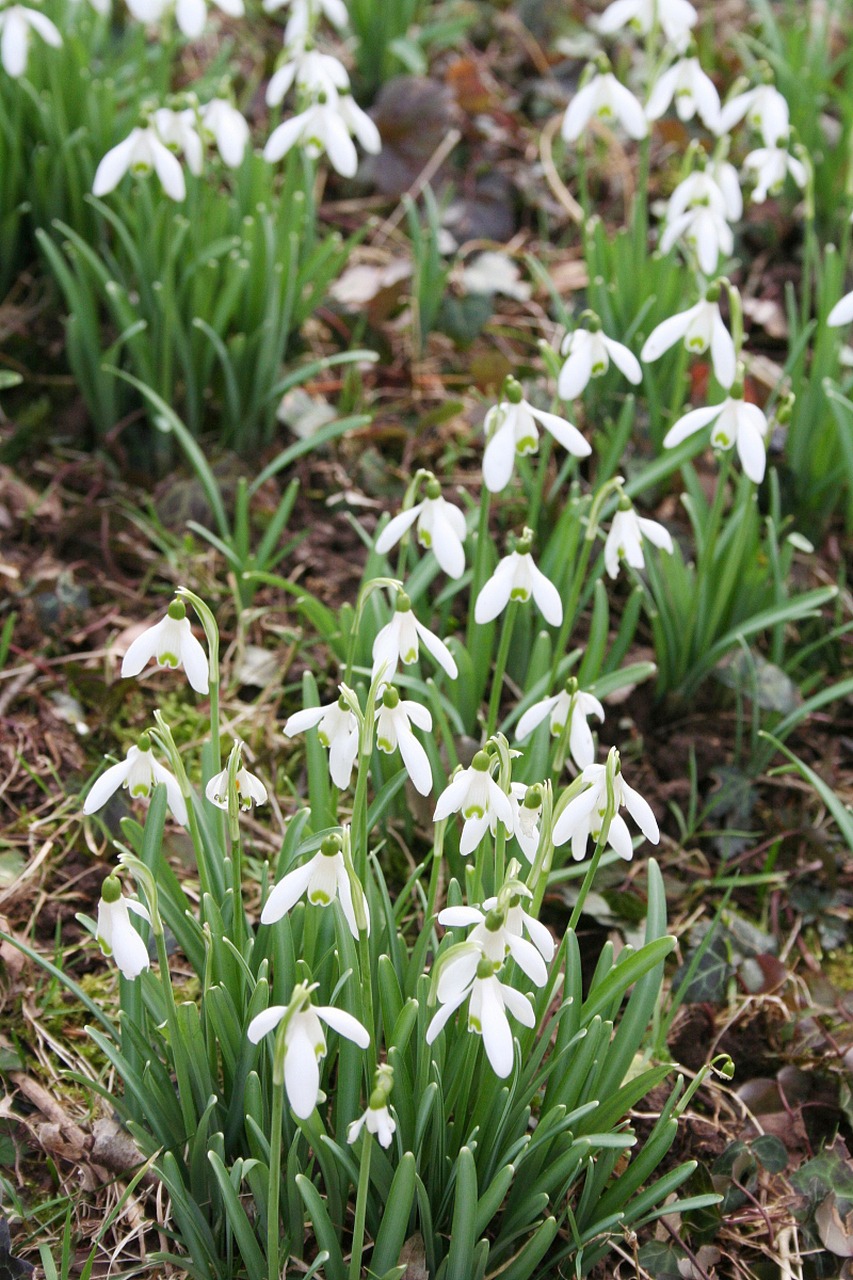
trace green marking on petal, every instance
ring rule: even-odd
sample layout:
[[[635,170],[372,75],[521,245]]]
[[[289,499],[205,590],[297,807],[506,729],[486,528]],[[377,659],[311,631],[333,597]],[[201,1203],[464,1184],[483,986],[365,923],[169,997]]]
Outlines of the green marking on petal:
[[[178,656],[169,652],[165,652],[158,655],[158,663],[162,666],[172,669],[176,669],[180,664]]]
[[[410,664],[416,661],[418,657],[418,648],[413,648],[402,655],[402,661],[406,664]]]
[[[514,587],[510,593],[510,600],[514,600],[523,602],[527,602],[530,597],[530,593],[526,589],[519,587]]]
[[[531,435],[520,438],[516,443],[516,453],[520,456],[533,453],[537,451],[538,443],[538,439]]]
[[[481,806],[477,805],[470,805],[469,807],[463,810],[463,817],[467,819],[474,817],[478,819],[482,819],[485,812]]]
[[[309,895],[309,901],[314,905],[328,906],[332,900],[322,889],[314,889]]]
[[[384,738],[378,737],[377,740],[377,745],[379,749],[386,753],[391,753],[394,749],[390,741]]]
[[[593,376],[601,376],[605,371],[606,367],[603,361],[597,361],[592,366],[591,372]]]
[[[482,1025],[479,1019],[469,1013],[468,1022],[468,1027],[469,1031],[473,1031],[478,1034],[482,1034]]]
[[[134,798],[139,797],[149,797],[150,793],[150,786],[144,783],[136,783],[131,789],[131,794]]]
[[[320,742],[324,747],[329,748],[331,744],[327,734],[322,730],[318,730],[318,737]]]
[[[432,538],[430,532],[426,529],[420,529],[418,533],[418,539],[421,545],[427,548],[432,547]]]

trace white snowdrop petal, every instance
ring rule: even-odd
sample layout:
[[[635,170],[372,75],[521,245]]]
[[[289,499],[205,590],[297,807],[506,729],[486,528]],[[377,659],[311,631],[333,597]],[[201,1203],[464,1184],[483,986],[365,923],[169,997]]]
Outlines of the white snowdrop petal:
[[[451,1017],[466,998],[467,991],[463,990],[451,1000],[441,1006],[433,1017],[427,1029],[425,1037],[427,1045],[432,1044]]]
[[[83,813],[88,816],[102,808],[125,781],[132,766],[133,760],[129,755],[125,760],[111,766],[95,780],[87,795],[83,808]]]
[[[644,537],[655,546],[673,554],[673,543],[672,538],[668,530],[658,522],[642,517],[638,517],[639,527]]]
[[[669,448],[676,446],[692,434],[706,426],[722,413],[723,403],[711,406],[707,406],[690,411],[677,421],[664,437],[663,446]]]
[[[596,79],[593,79],[576,94],[568,106],[561,125],[561,134],[563,139],[568,142],[576,141],[587,124],[595,108],[595,101],[597,89]]]
[[[419,638],[429,653],[452,680],[456,680],[458,676],[458,670],[457,665],[448,648],[443,642],[416,619],[413,620]]]
[[[499,995],[499,986],[496,977],[483,982],[481,1013],[482,1035],[487,1056],[497,1076],[504,1078],[509,1075],[512,1069],[514,1057],[513,1038],[502,1000]]]
[[[264,905],[261,915],[261,924],[275,924],[290,910],[306,891],[315,865],[316,856],[307,863],[288,872],[272,889]]]
[[[153,759],[151,764],[153,780],[158,783],[163,783],[166,787],[168,804],[175,819],[181,826],[186,826],[188,821],[186,802],[176,778],[164,767]]]
[[[151,142],[152,157],[155,170],[164,190],[169,197],[177,202],[182,202],[186,197],[186,186],[182,168],[176,156],[156,138],[152,137]]]
[[[293,1111],[301,1119],[309,1119],[316,1105],[320,1087],[319,1063],[314,1045],[306,1027],[297,1013],[293,1018],[288,1030],[292,1032],[287,1047],[284,1064],[284,1081],[288,1100]]]
[[[423,508],[424,503],[420,503],[410,509],[402,511],[396,516],[391,519],[377,539],[375,545],[375,549],[378,554],[385,554],[399,542],[403,535],[414,523]]]
[[[626,861],[631,861],[633,857],[633,844],[629,829],[620,814],[615,814],[612,819],[608,833],[608,842],[617,854]]]
[[[692,308],[687,311],[672,316],[657,325],[646,340],[641,351],[641,359],[647,363],[656,360],[686,335],[697,308]]]
[[[555,695],[534,704],[524,712],[517,723],[515,735],[516,741],[520,741],[525,738],[544,721],[558,701],[560,695]]]
[[[287,1005],[272,1005],[254,1017],[247,1028],[247,1036],[251,1043],[258,1043],[260,1039],[276,1027],[287,1012]]]
[[[580,341],[583,330],[574,335],[578,340],[573,343],[571,352],[561,370],[558,379],[558,396],[565,401],[572,400],[580,396],[592,376],[593,349],[590,341]]]
[[[559,592],[552,582],[531,562],[531,569],[533,576],[533,598],[548,623],[553,626],[559,626],[563,618],[563,609],[562,602]]]
[[[652,843],[659,843],[660,833],[655,815],[647,801],[635,790],[629,786],[623,779],[621,783],[622,794],[625,806],[645,837]]]
[[[522,993],[505,983],[500,983],[501,995],[506,1007],[513,1016],[525,1026],[531,1028],[535,1026],[535,1012],[528,998]]]
[[[637,385],[642,381],[642,370],[638,360],[626,346],[602,334],[604,343],[612,360],[623,374],[632,384]]]
[[[446,818],[452,813],[460,810],[467,794],[469,783],[468,770],[461,770],[451,780],[438,799],[433,816],[434,823]]]
[[[431,794],[433,787],[432,769],[425,749],[410,730],[403,730],[401,727],[398,731],[398,745],[402,759],[411,780],[418,792],[424,796]]]
[[[317,1006],[314,1011],[318,1017],[324,1021],[335,1031],[364,1049],[368,1048],[370,1041],[370,1035],[361,1022],[348,1012],[332,1006]]]
[[[827,318],[827,325],[831,327],[840,327],[849,323],[853,318],[853,290],[842,297],[832,308]]]

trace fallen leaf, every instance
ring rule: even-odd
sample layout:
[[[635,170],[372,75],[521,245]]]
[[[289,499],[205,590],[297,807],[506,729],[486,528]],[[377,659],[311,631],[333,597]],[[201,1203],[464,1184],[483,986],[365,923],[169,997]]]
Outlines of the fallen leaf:
[[[821,1241],[826,1249],[840,1257],[853,1258],[853,1211],[847,1213],[843,1220],[839,1212],[835,1193],[830,1192],[817,1209],[815,1213],[815,1221]]]

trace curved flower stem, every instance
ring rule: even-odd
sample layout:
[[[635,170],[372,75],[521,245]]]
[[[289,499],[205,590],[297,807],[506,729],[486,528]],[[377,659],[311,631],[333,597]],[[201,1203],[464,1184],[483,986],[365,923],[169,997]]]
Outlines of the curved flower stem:
[[[466,633],[466,646],[470,652],[472,648],[475,623],[474,608],[477,597],[484,583],[486,570],[490,500],[491,494],[484,484],[481,488],[479,517],[475,556],[471,586],[469,609]]]
[[[504,616],[503,625],[493,678],[486,725],[484,742],[489,740],[495,731],[499,708],[503,681],[509,649],[519,604],[518,600],[510,600]]]
[[[363,1139],[353,1231],[352,1248],[349,1274],[350,1280],[360,1280],[367,1201],[368,1196],[370,1167],[373,1141],[370,1135],[365,1131]]]
[[[370,1043],[366,1052],[364,1063],[368,1090],[376,1068],[376,1059],[375,1026],[371,977],[371,962],[367,929],[360,929],[358,943],[362,995],[364,1023],[370,1037]]]

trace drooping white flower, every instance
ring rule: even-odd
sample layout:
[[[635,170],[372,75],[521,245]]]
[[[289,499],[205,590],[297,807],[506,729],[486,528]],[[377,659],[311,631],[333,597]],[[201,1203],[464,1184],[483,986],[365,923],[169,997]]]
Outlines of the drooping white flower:
[[[746,476],[758,484],[763,480],[766,466],[766,443],[768,424],[765,415],[757,405],[744,401],[741,387],[739,395],[734,392],[721,403],[692,410],[676,422],[664,438],[663,445],[667,448],[673,447],[711,422],[716,422],[710,438],[713,448],[729,449],[735,444]]]
[[[170,605],[166,616],[158,623],[148,628],[135,639],[128,648],[122,661],[121,676],[125,678],[138,675],[153,657],[158,666],[173,669],[183,666],[191,687],[199,693],[208,694],[209,662],[203,647],[193,634],[182,600],[175,600]]]
[[[746,115],[750,127],[760,132],[766,147],[772,148],[778,146],[781,140],[787,138],[789,131],[789,108],[785,98],[771,83],[765,83],[738,95],[721,106],[720,133],[727,133]]]
[[[486,751],[477,751],[469,767],[456,773],[438,799],[434,813],[434,821],[439,821],[458,811],[465,820],[460,841],[460,853],[465,857],[476,849],[488,829],[494,830],[499,819],[509,835],[514,829],[514,816],[510,799],[491,775],[492,758]]]
[[[117,790],[123,787],[127,789],[131,797],[148,799],[154,786],[159,783],[165,783],[169,807],[176,821],[185,827],[188,819],[186,804],[176,778],[153,757],[149,734],[142,734],[136,745],[129,748],[125,760],[111,766],[95,780],[87,795],[83,808],[84,814],[89,815],[101,809]]]
[[[61,47],[62,38],[58,29],[48,17],[37,10],[24,5],[14,4],[0,11],[0,60],[7,74],[15,78],[20,77],[26,69],[31,31],[35,31],[51,47]]]
[[[294,994],[297,999],[304,994],[303,1006],[295,1011],[284,1005],[273,1005],[252,1019],[247,1030],[248,1039],[254,1043],[276,1028],[285,1016],[289,1018],[284,1034],[284,1083],[287,1096],[294,1113],[301,1119],[308,1119],[316,1106],[320,1091],[319,1063],[328,1051],[321,1021],[365,1050],[370,1044],[369,1033],[359,1021],[350,1014],[333,1006],[315,1006],[308,1003],[308,995],[318,984],[305,988],[297,988]]]
[[[327,907],[338,897],[353,938],[358,938],[359,931],[352,893],[353,888],[342,852],[340,836],[331,835],[324,840],[319,852],[306,863],[287,873],[272,889],[261,912],[261,924],[272,924],[281,919],[305,893],[311,905]],[[370,930],[370,916],[368,903],[363,891],[359,889],[369,934]]]
[[[497,966],[483,954],[479,947],[473,946],[468,953],[447,964],[439,979],[438,998],[442,1006],[432,1019],[426,1033],[427,1044],[432,1043],[455,1011],[468,999],[468,1030],[482,1035],[487,1056],[496,1074],[502,1078],[508,1076],[513,1066],[513,1038],[507,1015],[507,1010],[526,1027],[535,1026],[535,1013],[528,998],[496,977]]]
[[[282,102],[290,88],[294,86],[310,99],[315,100],[321,96],[334,97],[350,88],[349,76],[343,64],[335,57],[299,42],[285,45],[286,61],[275,71],[269,82],[266,93],[267,106],[275,106]]]
[[[350,134],[354,133],[362,147],[370,153],[377,154],[381,151],[381,138],[374,122],[357,105],[349,94],[341,94],[315,103],[302,112],[278,125],[269,138],[264,149],[264,158],[271,163],[278,162],[294,145],[301,144],[309,156],[315,159],[325,152],[336,171],[344,177],[354,177],[359,160]]]
[[[700,268],[708,277],[716,273],[721,252],[726,258],[730,256],[734,247],[734,237],[731,228],[723,215],[708,204],[691,205],[686,211],[666,223],[660,241],[661,252],[667,253],[681,236],[695,253]]]
[[[203,160],[203,144],[196,127],[197,119],[195,111],[190,107],[178,112],[164,106],[154,111],[152,118],[155,130],[162,141],[171,151],[184,154],[189,170],[196,176],[201,175]]]
[[[743,167],[745,174],[753,177],[755,184],[751,197],[752,203],[762,203],[771,195],[777,195],[782,189],[788,173],[801,191],[807,183],[807,169],[800,159],[790,153],[785,145],[759,148],[751,152],[744,158]]]
[[[389,685],[383,688],[382,699],[376,710],[376,745],[380,751],[390,754],[399,747],[401,756],[413,784],[421,795],[430,795],[433,785],[432,770],[427,753],[412,731],[411,723],[426,732],[432,729],[432,718],[428,709],[413,701],[400,699],[398,691]]]
[[[354,1144],[365,1125],[368,1132],[375,1135],[382,1146],[387,1149],[390,1145],[396,1128],[396,1122],[388,1107],[388,1103],[393,1083],[393,1069],[388,1063],[380,1063],[377,1067],[374,1080],[374,1087],[371,1093],[368,1106],[363,1114],[349,1125],[347,1131],[347,1143]]]
[[[841,327],[849,323],[853,318],[853,290],[840,299],[832,308],[827,318],[827,325],[831,327]]]
[[[692,307],[661,322],[647,338],[641,352],[641,360],[648,362],[656,360],[682,338],[687,349],[698,354],[710,349],[715,377],[723,388],[729,389],[734,381],[736,369],[736,354],[733,340],[721,316],[719,305],[720,285],[714,282],[708,289],[705,296]]]
[[[633,93],[618,81],[610,70],[596,72],[592,77],[575,95],[568,107],[562,122],[561,135],[566,142],[575,142],[593,117],[609,124],[618,120],[628,135],[637,140],[647,137],[648,125],[642,105]]]
[[[480,624],[488,623],[498,616],[511,600],[526,602],[532,597],[548,623],[559,627],[563,616],[562,602],[557,588],[536,566],[530,553],[532,535],[526,529],[525,534],[519,541],[516,550],[501,559],[492,575],[480,590],[475,605],[475,621]]]
[[[527,976],[538,986],[543,986],[547,980],[547,969],[540,951],[518,931],[508,928],[506,910],[497,910],[497,898],[491,898],[483,906],[483,910],[467,906],[448,907],[438,913],[438,922],[448,928],[474,926],[466,939],[471,946],[476,947],[496,966],[502,965],[507,955],[511,956]],[[453,961],[449,961],[442,973],[438,989],[440,1000],[444,1001],[444,993],[454,982]]]
[[[668,530],[658,522],[639,516],[628,498],[624,495],[614,516],[605,544],[604,554],[606,571],[613,580],[618,576],[620,560],[624,559],[631,567],[639,570],[644,568],[644,558],[642,542],[643,537],[660,549],[673,553],[673,542]]]
[[[267,802],[268,796],[266,788],[260,779],[242,765],[237,771],[235,780],[237,789],[240,808],[248,812],[254,804],[262,804]],[[228,811],[228,766],[209,781],[205,789],[206,798],[219,808]]]
[[[283,734],[288,738],[316,726],[320,743],[329,750],[329,768],[333,783],[343,791],[350,785],[352,771],[359,749],[359,734],[358,721],[343,693],[337,701],[317,707],[306,708],[290,716],[284,725]]]
[[[595,755],[593,737],[587,721],[590,715],[595,715],[599,720],[604,721],[604,710],[600,701],[591,694],[580,690],[575,679],[570,677],[563,690],[532,705],[520,718],[516,727],[516,740],[524,740],[546,717],[550,717],[550,732],[553,737],[560,737],[569,723],[569,751],[579,770],[594,762]]]
[[[96,937],[104,955],[112,957],[124,977],[132,981],[143,971],[151,967],[147,945],[130,921],[129,910],[151,924],[149,912],[141,903],[122,895],[120,881],[111,874],[103,883],[98,909]]]
[[[729,162],[720,160],[696,169],[677,185],[667,202],[666,221],[671,222],[695,207],[707,207],[728,222],[738,222],[744,210],[737,171]]]
[[[483,479],[488,490],[493,493],[501,492],[511,480],[516,455],[523,456],[537,451],[539,439],[537,423],[546,428],[568,452],[577,457],[588,457],[592,448],[573,424],[557,415],[537,409],[524,399],[521,385],[513,378],[506,378],[502,400],[488,411],[484,423],[487,442],[483,459]]]
[[[513,833],[528,862],[533,864],[538,851],[541,835],[539,823],[542,815],[542,788],[538,784],[530,787],[521,782],[512,782],[510,788],[510,800],[513,812],[514,826]]]
[[[290,14],[284,35],[285,43],[290,44],[300,40],[311,34],[317,21],[322,13],[335,27],[342,28],[347,25],[348,17],[344,0],[264,0],[263,7],[267,13],[275,12],[285,6],[290,6]]]
[[[643,380],[641,367],[635,356],[627,347],[604,334],[597,317],[591,316],[589,328],[577,328],[564,336],[561,346],[561,353],[566,359],[558,378],[558,393],[562,400],[571,400],[580,396],[591,378],[601,376],[607,372],[611,358],[617,367],[632,384],[637,385]]]
[[[426,497],[419,503],[401,512],[391,520],[376,540],[375,550],[380,554],[387,554],[416,520],[419,545],[433,550],[440,567],[450,576],[458,580],[464,572],[465,564],[464,541],[467,533],[465,517],[461,509],[443,499],[439,483],[433,479],[428,482]]]
[[[174,3],[175,19],[180,30],[188,39],[196,39],[201,35],[207,20],[207,0],[126,0],[132,16],[146,25],[158,24]],[[245,11],[243,0],[216,0],[217,5],[230,17],[244,17]]]
[[[442,667],[451,679],[455,680],[458,675],[458,668],[447,646],[416,618],[409,598],[404,592],[398,592],[393,619],[381,629],[375,639],[372,650],[373,664],[372,677],[376,677],[384,665],[384,678],[390,682],[400,661],[407,665],[418,660],[420,641],[434,660]]]
[[[508,931],[519,936],[526,932],[546,963],[550,965],[556,951],[556,945],[548,929],[537,919],[523,909],[523,898],[520,894],[510,900],[505,926]],[[489,898],[484,901],[483,908],[489,911],[495,904],[497,899]]]
[[[677,115],[683,121],[689,121],[697,112],[710,132],[719,132],[720,112],[720,98],[714,83],[701,67],[698,57],[693,56],[680,59],[660,76],[651,91],[646,107],[646,115],[649,120],[657,120],[664,114],[674,99]]]
[[[578,862],[586,856],[588,839],[597,841],[607,806],[607,764],[591,764],[583,770],[581,777],[586,786],[566,806],[555,822],[551,837],[556,847],[571,841],[572,856]],[[630,861],[633,855],[633,847],[629,829],[618,810],[624,805],[646,838],[653,843],[658,843],[660,836],[658,825],[648,802],[626,783],[620,769],[615,775],[613,783],[615,810],[609,829],[608,842],[621,858]]]
[[[601,34],[610,35],[628,25],[641,34],[648,35],[658,22],[666,39],[678,52],[683,52],[689,42],[691,30],[697,22],[697,12],[688,0],[613,0],[598,20],[597,29]]]
[[[199,111],[202,134],[205,140],[214,142],[223,161],[229,168],[238,168],[242,163],[250,136],[249,125],[241,113],[231,102],[223,98],[215,98],[200,107]]]
[[[376,1136],[380,1144],[386,1149],[390,1146],[396,1127],[396,1123],[385,1102],[374,1108],[372,1100],[364,1113],[356,1120],[350,1123],[347,1129],[347,1144],[354,1144],[366,1123],[368,1132]]]
[[[153,125],[143,127],[136,126],[127,137],[104,155],[97,168],[92,189],[94,196],[100,197],[114,190],[126,173],[130,172],[136,176],[144,176],[154,169],[167,195],[178,203],[186,198],[186,185],[180,163],[174,154],[162,141]]]

